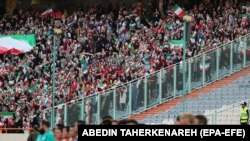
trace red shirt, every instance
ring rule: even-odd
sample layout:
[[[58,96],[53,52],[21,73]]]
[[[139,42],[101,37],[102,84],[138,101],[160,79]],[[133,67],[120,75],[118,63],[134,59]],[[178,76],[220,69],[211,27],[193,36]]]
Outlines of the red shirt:
[[[77,90],[78,84],[79,83],[76,82],[72,83],[70,87],[72,91],[73,90]]]

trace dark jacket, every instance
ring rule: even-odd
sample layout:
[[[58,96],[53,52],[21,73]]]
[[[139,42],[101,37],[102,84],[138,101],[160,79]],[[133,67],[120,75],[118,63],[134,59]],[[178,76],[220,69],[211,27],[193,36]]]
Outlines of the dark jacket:
[[[32,131],[27,140],[28,141],[36,141],[37,135],[39,134],[38,131],[34,130],[33,133]]]

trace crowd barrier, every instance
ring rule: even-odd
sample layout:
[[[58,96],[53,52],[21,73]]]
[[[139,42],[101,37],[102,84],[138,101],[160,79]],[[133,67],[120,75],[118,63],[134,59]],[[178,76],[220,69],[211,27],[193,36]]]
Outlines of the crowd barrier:
[[[55,106],[55,117],[56,121],[62,120],[65,125],[71,125],[78,120],[84,120],[88,124],[99,124],[102,117],[109,115],[116,119],[122,119],[134,115],[172,99],[180,96],[184,93],[183,84],[185,83],[185,93],[201,88],[208,84],[225,77],[250,65],[250,35],[248,34],[204,53],[196,56],[187,60],[185,69],[183,63],[179,63],[151,74],[132,81],[128,83],[120,85],[102,92],[67,103]],[[51,120],[51,108],[43,110],[44,119]],[[187,75],[184,83],[183,81],[183,73]]]

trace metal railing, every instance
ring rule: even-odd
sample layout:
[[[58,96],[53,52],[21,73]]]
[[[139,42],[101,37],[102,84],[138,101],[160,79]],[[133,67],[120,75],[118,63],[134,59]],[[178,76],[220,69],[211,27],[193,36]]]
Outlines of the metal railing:
[[[184,70],[182,63],[176,64],[170,67],[161,70],[154,73],[115,87],[99,93],[71,102],[59,105],[55,107],[56,113],[55,117],[56,121],[63,120],[65,125],[70,125],[79,120],[84,120],[89,124],[99,124],[102,117],[109,115],[116,119],[122,119],[139,113],[153,107],[177,97],[181,96],[183,92],[182,90],[183,80],[183,73],[186,73],[186,91],[190,92],[215,81],[223,78],[250,65],[250,35],[248,34],[204,53],[187,60],[186,68]],[[47,120],[51,120],[51,108],[44,110],[44,116]]]
[[[240,123],[240,108],[241,110],[240,102],[230,105],[214,110],[208,112],[204,115],[208,118],[209,124],[215,125],[219,124],[217,125],[239,125]],[[248,103],[248,108],[250,108],[249,101],[250,103],[250,100],[245,101]]]

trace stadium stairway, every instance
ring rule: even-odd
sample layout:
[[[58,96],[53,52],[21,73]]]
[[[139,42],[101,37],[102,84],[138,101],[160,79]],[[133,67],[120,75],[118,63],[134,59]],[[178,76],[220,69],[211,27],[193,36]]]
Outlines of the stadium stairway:
[[[213,82],[215,83],[208,84],[204,87],[194,91],[188,93],[186,97],[187,102],[187,106],[188,107],[190,103],[195,103],[193,102],[197,99],[201,99],[202,95],[204,97],[209,94],[214,93],[214,94],[218,93],[218,90],[222,91],[226,90],[221,88],[228,86],[231,87],[230,85],[235,83],[244,84],[239,82],[242,81],[245,83],[250,84],[250,67],[246,68],[241,70],[235,73],[220,80]],[[157,117],[160,115],[164,115],[164,118],[170,111],[170,118],[174,119],[176,118],[175,116],[171,116],[171,112],[174,113],[170,110],[175,108],[174,112],[178,111],[182,112],[181,111],[182,99],[181,97],[178,97],[174,99],[166,102],[155,107],[138,114],[131,117],[129,118],[134,119],[140,121],[147,122],[149,121],[144,119]],[[248,88],[245,90],[243,98],[241,97],[237,100],[243,100],[241,99],[249,98],[250,93],[246,94],[248,90]],[[208,97],[214,99],[215,98],[216,100],[217,95],[212,95]],[[220,94],[221,98],[222,97],[224,96],[225,97],[219,100],[227,99],[224,95]],[[200,112],[202,113],[195,113],[198,114],[203,114],[206,112],[204,111]],[[234,91],[238,92],[236,86]],[[187,111],[189,112],[190,108],[187,108]],[[153,123],[161,122],[159,120]],[[216,107],[212,107],[213,108],[221,108],[214,106]],[[226,91],[222,93],[226,93],[229,91]],[[228,104],[227,102],[223,104]],[[207,107],[203,107],[203,109],[205,108]],[[209,108],[212,109],[209,106],[208,110]],[[206,104],[206,101],[202,101],[205,102]],[[221,103],[220,106],[222,106]],[[218,97],[217,100],[219,99]],[[228,103],[231,104],[233,103]]]

